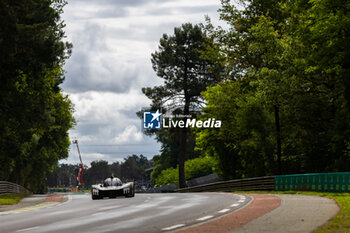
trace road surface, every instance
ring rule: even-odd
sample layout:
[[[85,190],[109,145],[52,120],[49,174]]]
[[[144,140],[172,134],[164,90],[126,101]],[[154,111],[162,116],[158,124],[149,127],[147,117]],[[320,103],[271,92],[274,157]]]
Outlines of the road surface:
[[[123,198],[96,200],[92,200],[90,195],[70,195],[68,201],[60,204],[54,203],[43,203],[38,206],[12,211],[4,212],[0,212],[0,228],[2,233],[17,232],[33,233],[48,232],[62,232],[67,233],[72,232],[76,233],[81,232],[144,232],[163,232],[172,231],[220,217],[241,208],[251,202],[252,198],[249,196],[239,194],[219,193],[172,193],[168,194],[138,194],[133,198]]]

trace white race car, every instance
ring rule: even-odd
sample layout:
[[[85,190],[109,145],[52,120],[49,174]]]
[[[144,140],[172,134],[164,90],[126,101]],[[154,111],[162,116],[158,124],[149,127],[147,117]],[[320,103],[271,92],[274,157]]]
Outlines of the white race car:
[[[93,200],[97,199],[101,199],[105,197],[114,198],[118,196],[133,197],[135,196],[135,193],[134,182],[130,182],[123,184],[120,179],[112,176],[109,178],[105,179],[104,183],[102,184],[91,185],[91,192],[92,198]]]

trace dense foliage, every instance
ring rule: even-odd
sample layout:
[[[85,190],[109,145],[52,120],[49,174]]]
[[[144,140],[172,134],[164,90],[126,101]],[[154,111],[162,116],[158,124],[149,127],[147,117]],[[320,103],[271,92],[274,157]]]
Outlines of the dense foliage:
[[[315,172],[344,171],[349,170],[350,156],[349,150],[350,126],[350,103],[349,94],[350,72],[349,67],[350,55],[350,3],[346,1],[319,0],[313,1],[263,1],[257,0],[245,1],[246,5],[238,8],[228,1],[222,1],[221,18],[229,24],[228,29],[214,28],[209,22],[205,27],[216,43],[204,53],[212,59],[225,65],[225,81],[215,87],[208,88],[203,94],[207,102],[203,117],[214,117],[223,121],[222,128],[218,130],[203,130],[198,133],[198,148],[218,159],[222,177],[226,179],[276,174]]]
[[[14,182],[24,186],[35,192],[41,192],[44,188],[46,175],[57,165],[58,160],[68,157],[68,150],[69,144],[68,131],[74,123],[72,116],[72,105],[68,98],[62,92],[59,86],[64,81],[64,72],[62,68],[70,53],[72,45],[63,41],[64,35],[63,27],[65,26],[60,18],[65,1],[57,0],[30,0],[22,1],[2,0],[0,4],[0,165],[0,179]]]
[[[274,151],[274,136],[272,132],[274,131],[273,116],[262,106],[264,105],[250,96],[246,96],[242,82],[225,82],[209,89],[203,94],[208,103],[201,118],[212,117],[223,120],[221,129],[213,129],[197,130],[198,135],[197,140],[197,147],[217,159],[219,169],[216,173],[224,179],[231,179],[239,177],[253,177],[257,176],[270,175],[274,173],[275,164],[273,155]]]
[[[206,157],[194,158],[196,159],[187,160],[185,163],[185,176],[186,180],[188,180],[192,179],[211,174],[215,171],[217,166],[216,161],[213,157],[205,156]],[[161,171],[160,175],[154,180],[156,185],[176,184],[179,185],[179,178],[178,167],[176,168],[169,168]]]
[[[199,73],[192,72],[200,78],[206,75],[213,75],[214,81],[199,83],[194,78],[191,84],[185,82],[187,68],[183,69],[186,57],[181,56],[192,49],[190,45],[171,44],[172,40],[183,43],[181,35],[187,30],[176,29],[174,38],[165,34],[160,42],[159,52],[153,54],[153,66],[158,75],[166,80],[164,86],[143,89],[144,93],[153,101],[152,107],[161,107],[171,99],[173,104],[186,106],[181,113],[187,113],[189,104],[184,87],[190,86],[189,92],[196,91],[195,100],[205,99],[205,107],[192,108],[196,111],[196,117],[204,120],[210,118],[220,119],[223,126],[219,129],[192,129],[189,144],[195,143],[197,151],[194,155],[209,155],[217,161],[218,170],[215,172],[224,179],[229,179],[279,174],[314,172],[345,171],[349,169],[350,157],[350,30],[349,1],[343,0],[302,0],[290,1],[258,0],[238,1],[222,0],[222,7],[219,11],[221,20],[228,24],[224,27],[215,27],[208,18],[206,23],[201,29],[203,37],[199,40],[201,45],[198,49],[199,60],[209,65]],[[162,154],[155,157],[155,168],[151,176],[156,182],[164,184],[176,179],[176,163],[180,164],[180,175],[183,159],[175,159],[174,154],[183,152],[183,135],[164,129],[157,132],[157,138],[162,144]],[[182,99],[176,99],[181,89]],[[206,91],[196,95],[206,87]]]
[[[151,174],[152,176],[152,180],[155,181],[160,174],[162,170],[169,168],[176,168],[178,165],[178,155],[180,148],[180,142],[181,138],[180,135],[180,131],[176,129],[171,128],[169,129],[161,129],[156,133],[156,137],[157,141],[161,143],[161,151],[160,149],[161,155],[155,155],[152,160],[154,161],[154,168]],[[189,130],[187,134],[186,153],[185,159],[188,160],[199,157],[202,153],[199,151],[195,151],[195,135]]]

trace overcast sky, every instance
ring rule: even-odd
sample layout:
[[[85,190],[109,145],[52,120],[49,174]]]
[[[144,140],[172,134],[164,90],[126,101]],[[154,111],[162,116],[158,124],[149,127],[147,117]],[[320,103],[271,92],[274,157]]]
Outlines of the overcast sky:
[[[150,159],[156,154],[159,154],[160,144],[153,138],[142,134],[141,121],[135,114],[143,107],[150,106],[150,101],[141,93],[141,88],[162,84],[162,79],[156,76],[151,64],[151,54],[157,49],[162,33],[173,34],[174,27],[178,27],[185,23],[190,22],[194,24],[204,22],[204,16],[208,14],[214,23],[218,22],[219,15],[217,11],[220,7],[220,0],[208,0],[204,1],[194,0],[69,0],[64,9],[63,18],[66,24],[66,32],[67,40],[73,43],[73,51],[72,55],[65,65],[66,79],[62,87],[64,92],[68,94],[75,107],[74,117],[77,121],[77,126],[69,132],[71,140],[78,139],[84,164],[88,165],[94,160],[122,161],[124,157],[134,154],[142,154]],[[71,145],[68,159],[59,161],[63,163],[78,163],[79,159],[75,145]]]

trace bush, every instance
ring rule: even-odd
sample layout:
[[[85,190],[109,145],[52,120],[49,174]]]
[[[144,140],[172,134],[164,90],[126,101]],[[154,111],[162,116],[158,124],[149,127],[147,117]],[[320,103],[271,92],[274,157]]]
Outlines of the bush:
[[[22,198],[23,199],[25,197],[32,195],[30,194],[3,194],[5,195],[0,195],[0,205],[9,205],[18,204]]]
[[[212,157],[206,156],[204,157],[196,158],[185,162],[185,174],[186,180],[188,180],[196,178],[203,176],[208,175],[214,172],[217,164],[215,159]],[[176,168],[169,168],[165,170],[163,170],[155,181],[156,186],[157,185],[164,185],[173,183],[178,185],[179,178],[178,173],[178,167]]]
[[[169,168],[167,169],[162,171],[158,177],[155,182],[156,185],[163,185],[170,184],[175,183],[173,184],[178,184],[179,177],[178,172],[178,168]]]

